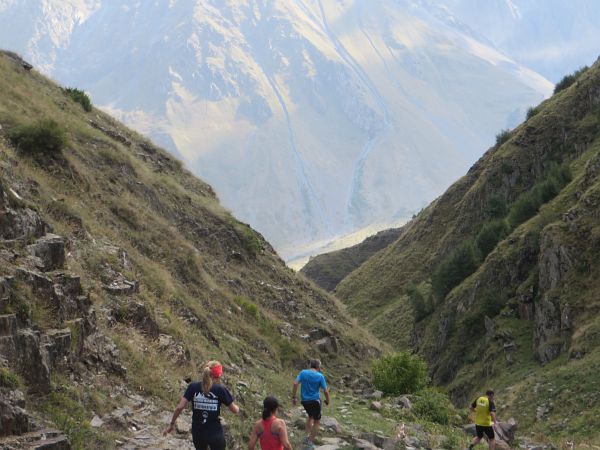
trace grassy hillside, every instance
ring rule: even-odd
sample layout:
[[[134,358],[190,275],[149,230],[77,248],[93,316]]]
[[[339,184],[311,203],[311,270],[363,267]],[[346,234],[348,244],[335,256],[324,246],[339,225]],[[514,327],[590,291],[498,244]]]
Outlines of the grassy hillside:
[[[356,245],[339,250],[315,256],[299,271],[313,281],[319,286],[328,291],[333,291],[340,281],[380,250],[386,247],[396,240],[401,232],[401,228],[386,230],[379,232]]]
[[[569,79],[554,96],[528,112],[528,120],[512,131],[499,134],[497,143],[462,178],[403,228],[398,239],[345,278],[336,289],[337,294],[373,333],[400,349],[411,348],[423,354],[429,362],[435,382],[446,384],[456,402],[463,403],[486,385],[502,388],[498,402],[507,404],[508,411],[536,432],[559,437],[591,435],[591,440],[598,443],[599,431],[585,424],[585,417],[597,415],[595,379],[589,371],[598,364],[600,265],[600,61]]]
[[[249,416],[257,416],[259,402],[267,392],[287,399],[292,375],[311,356],[321,356],[333,386],[362,378],[371,358],[379,353],[382,344],[357,327],[334,298],[317,289],[286,267],[262,236],[224,211],[211,188],[185,170],[177,160],[97,109],[85,110],[79,94],[73,95],[34,71],[27,71],[15,57],[0,53],[0,192],[2,211],[0,226],[7,233],[0,241],[0,315],[16,314],[18,329],[44,341],[63,330],[71,343],[65,354],[66,365],[51,371],[51,390],[43,396],[27,396],[27,408],[43,420],[48,419],[68,434],[76,448],[109,448],[135,437],[135,430],[163,427],[165,414],[175,406],[185,378],[197,379],[200,364],[215,357],[224,362],[227,381]],[[41,273],[40,261],[28,246],[49,230],[65,239],[65,263]],[[89,424],[94,415],[104,417],[125,406],[134,408],[142,417],[136,426],[122,418],[95,429]],[[11,230],[23,230],[26,217],[43,229],[9,237]],[[316,328],[318,337],[331,336],[338,348],[325,349],[310,332]],[[82,280],[77,297],[70,297],[64,280]],[[234,436],[248,433],[246,422],[231,418]],[[41,285],[47,282],[55,289],[47,296],[41,295]],[[97,339],[78,339],[77,333],[92,333]],[[25,390],[32,390],[28,379],[19,381]],[[68,311],[67,299],[79,305]]]

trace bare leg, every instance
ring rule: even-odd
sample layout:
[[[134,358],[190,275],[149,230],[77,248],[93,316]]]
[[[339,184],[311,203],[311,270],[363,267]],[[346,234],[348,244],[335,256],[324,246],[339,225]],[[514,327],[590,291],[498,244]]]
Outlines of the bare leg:
[[[478,437],[474,437],[471,443],[470,449],[471,448],[477,445],[481,440],[482,439]]]
[[[491,450],[495,450],[496,444],[496,440],[494,439],[490,439],[489,442],[489,449]]]
[[[309,437],[311,434],[313,426],[313,419],[309,416],[306,421],[305,428],[305,432],[307,437]]]
[[[310,435],[310,437],[309,439],[314,443],[316,436],[320,428],[320,420],[314,420],[314,421]]]

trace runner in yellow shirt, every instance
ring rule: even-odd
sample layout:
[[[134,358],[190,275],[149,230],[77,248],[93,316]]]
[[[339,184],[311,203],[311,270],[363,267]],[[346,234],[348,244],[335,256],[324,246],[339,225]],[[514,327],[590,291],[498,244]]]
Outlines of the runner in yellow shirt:
[[[472,403],[470,409],[474,412],[476,429],[477,436],[472,441],[468,450],[472,450],[481,440],[485,434],[488,438],[489,448],[491,450],[495,450],[495,438],[494,427],[496,423],[496,408],[494,402],[494,392],[491,390],[487,390],[486,395],[478,398]]]

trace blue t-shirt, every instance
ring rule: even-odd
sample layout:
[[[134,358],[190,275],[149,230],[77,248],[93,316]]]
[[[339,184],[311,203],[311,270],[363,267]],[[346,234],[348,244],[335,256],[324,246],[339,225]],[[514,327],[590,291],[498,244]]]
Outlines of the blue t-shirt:
[[[301,401],[311,401],[320,400],[320,388],[327,389],[327,384],[324,376],[321,372],[310,369],[307,369],[300,372],[296,379],[297,382],[301,383]]]
[[[196,382],[188,385],[186,390],[184,396],[191,404],[193,412],[192,421],[192,435],[201,435],[206,438],[224,433],[219,419],[220,413],[220,405],[224,404],[228,407],[234,400],[231,394],[223,385],[215,383],[211,386],[209,393],[204,395],[201,382]]]

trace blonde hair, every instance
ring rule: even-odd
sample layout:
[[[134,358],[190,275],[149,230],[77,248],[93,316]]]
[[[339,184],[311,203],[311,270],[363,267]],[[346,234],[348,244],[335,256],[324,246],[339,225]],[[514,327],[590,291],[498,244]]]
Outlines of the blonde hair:
[[[220,361],[213,360],[208,362],[204,365],[202,371],[202,386],[204,394],[208,394],[213,384],[213,379],[211,375],[211,369],[216,366],[221,365]]]

